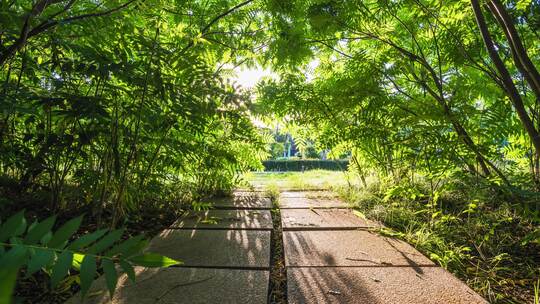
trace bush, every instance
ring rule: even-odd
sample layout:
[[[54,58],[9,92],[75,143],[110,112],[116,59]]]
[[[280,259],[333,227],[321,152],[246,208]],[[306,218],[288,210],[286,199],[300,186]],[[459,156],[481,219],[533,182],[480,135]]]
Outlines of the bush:
[[[348,169],[349,160],[329,160],[307,159],[302,160],[271,160],[263,161],[265,171],[299,171],[319,169],[337,171],[344,171]]]

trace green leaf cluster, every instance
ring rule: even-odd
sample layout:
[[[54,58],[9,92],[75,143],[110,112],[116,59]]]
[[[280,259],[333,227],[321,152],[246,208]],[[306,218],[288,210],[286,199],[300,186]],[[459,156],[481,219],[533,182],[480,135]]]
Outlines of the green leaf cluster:
[[[117,264],[134,281],[134,266],[153,267],[166,267],[182,263],[158,254],[142,252],[146,246],[146,242],[142,236],[136,236],[125,240],[121,240],[125,230],[121,229],[110,231],[103,229],[78,236],[77,232],[83,220],[82,216],[72,219],[55,229],[56,216],[52,216],[40,222],[35,221],[29,225],[24,216],[24,210],[7,219],[0,227],[0,283],[0,303],[10,303],[15,284],[19,275],[29,276],[39,271],[43,271],[49,275],[51,288],[55,288],[68,276],[78,275],[80,283],[82,297],[86,295],[97,275],[97,270],[102,268],[111,297],[115,291],[118,279],[118,273]]]

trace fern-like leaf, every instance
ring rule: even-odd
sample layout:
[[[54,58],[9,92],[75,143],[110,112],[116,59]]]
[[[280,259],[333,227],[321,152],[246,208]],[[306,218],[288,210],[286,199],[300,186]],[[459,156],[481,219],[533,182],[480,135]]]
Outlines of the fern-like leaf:
[[[81,295],[85,296],[96,276],[98,268],[103,267],[111,297],[116,287],[118,276],[115,264],[119,264],[132,280],[134,278],[133,266],[158,267],[166,267],[182,263],[155,253],[142,253],[147,244],[141,235],[124,241],[120,241],[125,230],[119,229],[110,232],[104,229],[83,235],[69,242],[80,226],[83,216],[70,220],[53,232],[56,216],[52,216],[40,222],[35,222],[27,228],[23,210],[7,219],[4,224],[0,226],[0,283],[0,303],[10,303],[12,294],[19,273],[23,268],[28,276],[38,271],[45,270],[50,276],[51,288],[55,287],[74,270],[78,270],[81,284]]]

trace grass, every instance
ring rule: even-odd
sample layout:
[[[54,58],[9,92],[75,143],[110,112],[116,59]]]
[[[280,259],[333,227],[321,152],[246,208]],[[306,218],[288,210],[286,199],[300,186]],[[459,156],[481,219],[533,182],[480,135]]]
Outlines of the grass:
[[[349,172],[321,170],[309,170],[311,171],[297,172],[252,172],[248,173],[243,177],[246,182],[256,189],[267,189],[275,188],[283,190],[329,190],[347,186],[352,179]]]

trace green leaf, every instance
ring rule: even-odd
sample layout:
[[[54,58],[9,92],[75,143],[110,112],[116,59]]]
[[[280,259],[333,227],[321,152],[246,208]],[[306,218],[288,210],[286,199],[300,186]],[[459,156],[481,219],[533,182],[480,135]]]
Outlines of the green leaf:
[[[16,284],[17,276],[20,269],[10,269],[6,271],[0,271],[0,303],[12,303],[12,295]]]
[[[78,271],[80,271],[81,264],[85,256],[84,254],[76,253],[74,253],[72,263],[72,267]]]
[[[86,295],[90,288],[92,283],[94,280],[97,268],[96,263],[95,257],[90,255],[85,255],[85,256],[81,265],[80,273],[81,291],[82,298]]]
[[[20,245],[16,245],[5,253],[0,260],[0,270],[17,269],[23,266],[26,262],[29,254],[29,250],[26,246]]]
[[[32,231],[38,223],[37,219],[36,221],[35,219],[33,223],[32,221],[32,224],[29,225],[27,231],[28,229],[28,232]]]
[[[25,231],[20,232],[20,227],[26,225],[26,221],[24,217],[24,211],[20,211],[20,212],[14,215],[7,219],[5,223],[0,227],[0,242],[4,242],[11,237],[19,235]]]
[[[15,232],[15,236],[19,236],[23,235],[26,230],[27,226],[27,222],[24,218],[22,222],[16,230]]]
[[[136,275],[135,274],[134,269],[132,265],[126,261],[120,261],[119,263],[123,271],[127,274],[129,279],[133,282],[135,282]]]
[[[143,240],[141,241],[124,252],[123,255],[125,257],[131,257],[135,255],[139,255],[147,246],[148,245],[148,241],[147,240]]]
[[[158,254],[152,253],[146,253],[141,255],[130,258],[129,261],[136,265],[140,266],[149,267],[169,267],[169,266],[182,264],[182,263],[173,259]]]
[[[15,287],[17,276],[19,272],[20,267],[26,262],[28,254],[28,248],[21,246],[15,246],[0,258],[0,303],[11,303],[11,299],[13,291]]]
[[[92,243],[104,235],[108,230],[106,229],[102,229],[89,234],[85,235],[76,240],[67,247],[68,250],[77,250],[81,248],[85,247]]]
[[[35,248],[35,253],[31,258],[29,264],[28,262],[27,271],[27,275],[30,275],[36,272],[46,265],[49,265],[54,258],[54,252],[45,248],[37,248],[36,250]]]
[[[50,231],[48,232],[41,238],[40,243],[44,245],[47,245],[51,239],[53,235],[52,232],[53,231]]]
[[[70,220],[60,227],[54,234],[52,238],[48,243],[49,248],[63,248],[69,239],[79,228],[83,219],[83,215],[78,217]]]
[[[111,299],[112,299],[114,292],[115,291],[118,279],[118,275],[116,271],[115,266],[112,260],[108,259],[103,259],[103,260],[102,264],[105,276],[107,287],[108,287]]]
[[[516,8],[519,10],[526,10],[530,5],[532,2],[532,0],[519,0],[518,2],[517,0]]]
[[[100,253],[111,246],[112,245],[118,240],[120,239],[124,231],[123,227],[122,229],[118,229],[113,231],[104,237],[99,241],[89,248],[87,252],[91,254],[96,254]]]
[[[37,224],[30,229],[29,230],[24,240],[24,243],[29,244],[35,244],[39,242],[41,238],[47,234],[49,232],[50,232],[56,220],[56,216],[52,216]]]
[[[52,270],[51,279],[51,286],[52,288],[56,287],[59,282],[63,279],[68,272],[71,266],[73,257],[73,253],[70,251],[63,251],[58,257],[54,266]]]
[[[134,237],[127,240],[115,246],[110,250],[106,253],[106,256],[113,256],[117,254],[121,254],[124,255],[130,251],[130,249],[137,245],[142,241],[143,237],[144,236],[140,235],[135,237]]]

